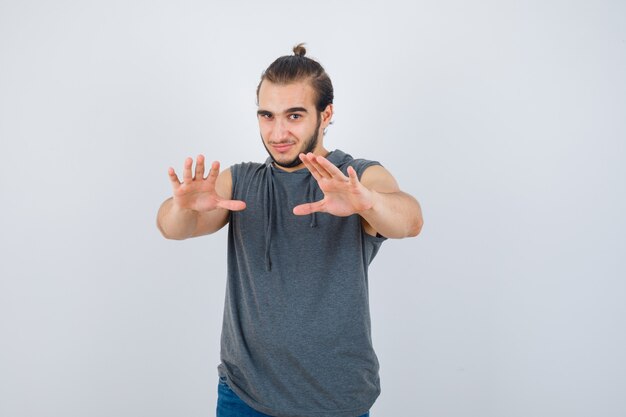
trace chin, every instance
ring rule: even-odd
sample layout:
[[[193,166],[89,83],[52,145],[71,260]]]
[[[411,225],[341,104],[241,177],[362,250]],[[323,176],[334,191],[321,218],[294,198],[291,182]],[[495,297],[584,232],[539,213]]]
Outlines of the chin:
[[[273,158],[279,165],[284,166],[296,166],[302,163],[299,158],[299,153],[291,157],[292,156],[288,157],[285,156],[278,158],[275,157]],[[297,160],[297,165],[296,163]]]

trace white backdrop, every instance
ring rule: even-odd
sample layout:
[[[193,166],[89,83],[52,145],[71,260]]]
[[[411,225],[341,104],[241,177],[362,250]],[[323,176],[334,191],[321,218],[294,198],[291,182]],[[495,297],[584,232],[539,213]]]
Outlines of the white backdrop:
[[[185,157],[201,153],[224,164],[265,159],[256,124],[254,92],[263,68],[298,42],[307,42],[308,55],[320,60],[335,82],[336,114],[325,140],[328,147],[382,162],[423,206],[425,225],[419,238],[386,242],[370,270],[374,344],[380,359],[383,393],[371,412],[373,416],[483,417],[626,416],[626,260],[626,184],[626,4],[622,1],[355,1],[333,2],[84,1],[0,0],[0,411],[2,417],[214,416],[221,321],[225,283],[226,233],[180,242],[161,239],[154,222],[158,206],[170,194],[167,167],[180,168]]]

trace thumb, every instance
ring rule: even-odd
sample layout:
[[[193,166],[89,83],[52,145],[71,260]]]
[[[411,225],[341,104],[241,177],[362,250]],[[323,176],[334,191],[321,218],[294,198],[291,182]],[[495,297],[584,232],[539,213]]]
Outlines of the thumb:
[[[218,207],[233,211],[240,211],[245,209],[247,204],[243,201],[237,200],[222,200],[218,202]]]
[[[307,203],[299,205],[293,208],[293,213],[296,215],[307,215],[312,213],[317,212],[323,211],[324,207],[324,201],[320,199],[320,201],[312,203]]]

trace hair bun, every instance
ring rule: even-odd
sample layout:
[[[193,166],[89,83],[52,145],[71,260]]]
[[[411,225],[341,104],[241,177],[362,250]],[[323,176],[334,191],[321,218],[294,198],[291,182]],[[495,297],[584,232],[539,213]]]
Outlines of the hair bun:
[[[306,50],[304,47],[305,44],[303,43],[297,44],[299,45],[294,46],[293,51],[296,56],[305,56],[306,52]]]

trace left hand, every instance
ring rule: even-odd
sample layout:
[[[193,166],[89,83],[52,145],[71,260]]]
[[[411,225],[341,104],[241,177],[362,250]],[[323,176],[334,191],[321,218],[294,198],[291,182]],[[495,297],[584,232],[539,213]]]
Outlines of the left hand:
[[[350,165],[347,170],[348,176],[344,175],[338,168],[325,158],[311,153],[306,154],[302,153],[299,157],[315,179],[324,194],[324,198],[320,201],[298,205],[292,210],[295,215],[305,215],[317,212],[323,212],[338,216],[348,216],[370,209],[373,205],[373,193],[359,182],[356,171]]]

